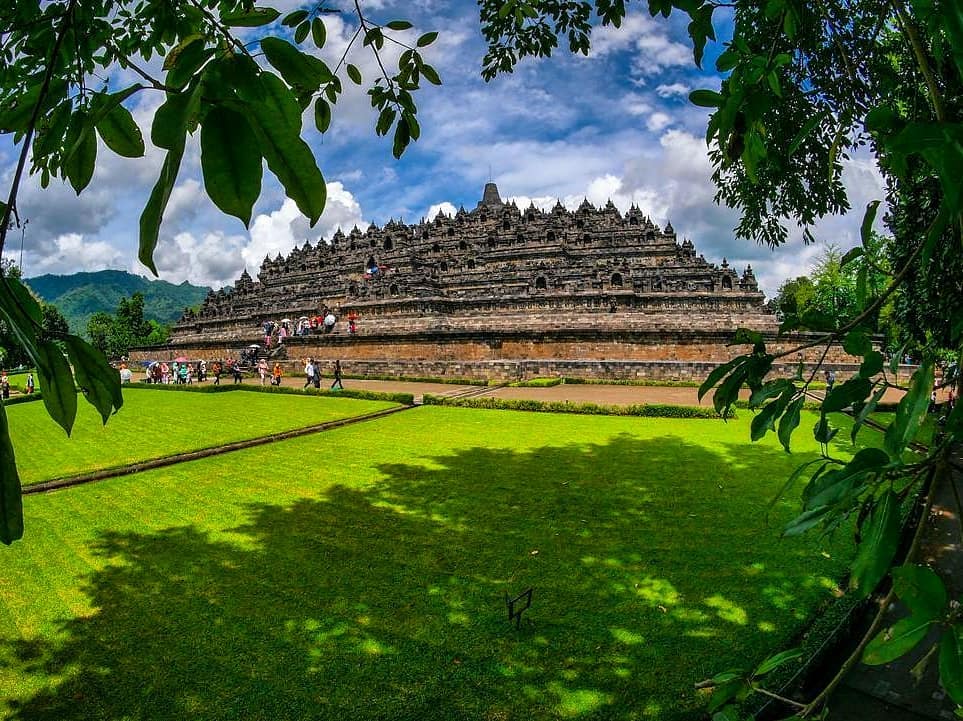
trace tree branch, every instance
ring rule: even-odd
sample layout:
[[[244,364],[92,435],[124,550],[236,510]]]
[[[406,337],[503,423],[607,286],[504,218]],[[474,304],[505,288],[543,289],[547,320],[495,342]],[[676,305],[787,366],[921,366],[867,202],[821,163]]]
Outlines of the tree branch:
[[[896,597],[892,586],[879,605],[879,609],[870,626],[855,649],[844,662],[837,673],[826,686],[799,714],[803,719],[819,711],[842,680],[861,659],[864,650],[880,629],[889,606]],[[946,462],[941,459],[931,467],[928,480],[929,486],[923,509],[910,546],[905,558],[908,562],[915,557],[920,545],[926,520],[934,501],[938,484],[947,470]]]
[[[6,239],[10,216],[15,206],[20,183],[22,178],[26,160],[39,117],[49,89],[53,75],[57,57],[68,30],[71,26],[71,21],[77,0],[70,0],[69,4],[62,19],[62,26],[59,30],[45,74],[38,98],[34,108],[23,140],[23,144],[14,176],[0,223],[0,253],[2,253]]]

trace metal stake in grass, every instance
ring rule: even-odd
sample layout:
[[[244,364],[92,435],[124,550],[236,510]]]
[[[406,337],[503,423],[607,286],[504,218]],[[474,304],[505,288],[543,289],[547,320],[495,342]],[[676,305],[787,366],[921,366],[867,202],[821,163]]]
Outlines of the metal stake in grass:
[[[532,602],[533,588],[529,588],[514,598],[510,598],[506,592],[505,596],[505,600],[508,611],[508,618],[510,623],[514,621],[517,629],[520,629],[523,612],[531,606]],[[525,605],[520,605],[523,601]]]

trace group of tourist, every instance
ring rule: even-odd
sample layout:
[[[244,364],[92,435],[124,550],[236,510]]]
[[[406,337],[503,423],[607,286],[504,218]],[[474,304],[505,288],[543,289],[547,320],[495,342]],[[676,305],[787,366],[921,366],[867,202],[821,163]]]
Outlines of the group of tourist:
[[[320,387],[321,370],[319,366],[313,358],[306,358],[304,368],[305,382],[303,388],[313,387],[319,389]],[[342,372],[340,360],[336,360],[334,368],[334,379],[330,387],[331,390],[339,389],[343,389],[342,376]]]
[[[5,401],[10,398],[11,387],[8,375],[5,369],[0,372],[0,394]],[[24,389],[24,393],[31,394],[35,392],[35,383],[33,373],[31,372],[27,374]]]
[[[283,373],[280,363],[275,362],[273,368],[269,373],[269,366],[266,358],[261,358],[257,364],[257,368],[260,380],[260,384],[264,386],[270,375],[270,384],[274,386],[280,386]]]
[[[312,316],[301,316],[296,322],[289,319],[275,320],[265,320],[262,324],[265,347],[269,348],[282,345],[287,338],[294,336],[305,336],[317,333],[329,333],[333,331],[337,322],[337,317],[333,309],[325,307],[320,314]],[[349,325],[349,332],[354,332],[350,326],[354,324],[353,320]]]

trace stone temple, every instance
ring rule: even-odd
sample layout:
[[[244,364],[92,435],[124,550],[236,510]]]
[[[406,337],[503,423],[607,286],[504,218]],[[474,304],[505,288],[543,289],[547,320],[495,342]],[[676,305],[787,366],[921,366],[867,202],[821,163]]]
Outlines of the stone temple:
[[[586,200],[573,212],[558,203],[549,212],[502,201],[495,183],[488,183],[476,208],[412,225],[394,221],[344,234],[295,248],[287,257],[265,258],[255,281],[245,270],[231,288],[211,292],[197,312],[187,311],[173,330],[170,351],[198,358],[224,357],[247,345],[262,342],[264,321],[316,316],[323,308],[332,308],[339,319],[333,330],[285,339],[288,358],[341,359],[353,373],[503,378],[557,375],[670,378],[696,378],[741,350],[726,345],[737,327],[750,327],[773,339],[779,322],[767,309],[750,266],[737,273],[724,259],[720,265],[708,262],[687,238],[680,241],[670,223],[661,229],[634,206],[623,216],[611,201],[598,209]],[[348,333],[348,317],[356,318],[356,333]]]

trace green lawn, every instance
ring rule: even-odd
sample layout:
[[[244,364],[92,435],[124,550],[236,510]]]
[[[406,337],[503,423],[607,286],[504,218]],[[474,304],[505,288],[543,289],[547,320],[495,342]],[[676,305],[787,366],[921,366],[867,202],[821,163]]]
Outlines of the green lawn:
[[[195,450],[308,426],[350,416],[361,415],[397,405],[392,403],[335,398],[243,392],[207,394],[156,391],[125,387],[123,408],[104,425],[93,406],[79,398],[77,419],[71,438],[48,416],[42,402],[18,404],[5,408],[23,484],[27,485],[48,479],[105,468],[111,468],[179,452]]]
[[[27,537],[0,554],[0,702],[11,719],[554,719],[696,719],[702,712],[692,684],[718,670],[760,659],[798,633],[816,608],[829,600],[849,547],[818,548],[811,538],[777,541],[778,529],[796,510],[790,502],[778,504],[767,526],[764,506],[791,469],[815,449],[800,435],[798,452],[789,457],[771,440],[747,447],[749,413],[732,422],[574,416],[422,406],[397,415],[308,437],[25,499]],[[518,632],[507,623],[503,595],[534,587],[534,603]]]

